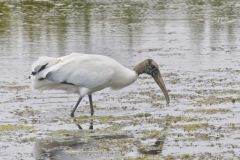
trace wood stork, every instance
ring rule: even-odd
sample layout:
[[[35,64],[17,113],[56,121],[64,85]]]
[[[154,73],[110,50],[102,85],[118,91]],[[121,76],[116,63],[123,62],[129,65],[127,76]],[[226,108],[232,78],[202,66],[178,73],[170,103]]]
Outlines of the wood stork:
[[[115,60],[109,57],[101,55],[93,55],[76,53],[72,53],[72,54],[65,56],[57,58],[51,57],[41,57],[33,63],[32,68],[32,72],[30,77],[32,82],[32,88],[35,89],[45,90],[46,89],[59,89],[64,90],[68,92],[75,93],[79,93],[79,98],[70,115],[74,118],[74,113],[78,106],[84,96],[88,95],[89,99],[91,112],[91,117],[94,113],[92,101],[92,93],[103,89],[109,87],[113,89],[119,89],[127,86],[133,83],[137,79],[139,75],[145,73],[151,75],[154,79],[163,92],[167,102],[167,105],[170,101],[169,96],[163,80],[160,73],[159,68],[156,62],[151,59],[147,59],[140,63],[135,66],[133,70],[125,67]]]

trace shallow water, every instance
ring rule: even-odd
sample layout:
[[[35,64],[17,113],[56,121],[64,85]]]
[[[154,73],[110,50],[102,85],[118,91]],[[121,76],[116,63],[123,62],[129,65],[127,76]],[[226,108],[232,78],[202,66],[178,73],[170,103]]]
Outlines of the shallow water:
[[[106,1],[102,0],[73,2],[60,0],[54,1],[37,0],[29,1],[0,1],[0,114],[0,130],[0,159],[28,159],[41,158],[46,159],[64,157],[68,159],[104,159],[108,158],[133,159],[141,157],[146,159],[173,158],[211,158],[226,159],[240,157],[240,123],[240,102],[240,22],[240,3],[236,0],[213,0],[135,1]],[[152,58],[160,64],[160,69],[171,97],[171,104],[166,107],[163,95],[150,77],[142,75],[133,85],[119,91],[104,90],[93,95],[95,106],[94,131],[85,131],[89,126],[89,108],[87,98],[82,102],[76,114],[80,116],[77,121],[82,123],[84,131],[79,131],[76,125],[69,116],[71,108],[77,100],[77,95],[71,95],[58,91],[45,92],[31,91],[28,76],[31,71],[31,63],[40,56],[62,56],[73,52],[107,55],[117,60],[126,66],[131,68],[137,63],[147,58]],[[159,137],[164,142],[157,146]],[[49,139],[53,139],[52,143],[43,143]],[[75,145],[66,145],[75,140]],[[24,127],[14,127],[19,124]]]

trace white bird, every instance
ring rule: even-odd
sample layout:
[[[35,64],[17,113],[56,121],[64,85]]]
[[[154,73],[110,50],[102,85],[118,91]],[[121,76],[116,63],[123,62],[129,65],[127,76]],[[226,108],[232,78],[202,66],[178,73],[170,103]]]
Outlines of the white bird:
[[[147,59],[135,66],[133,70],[125,67],[121,64],[115,60],[109,57],[101,55],[84,54],[76,53],[72,53],[72,54],[65,56],[57,58],[51,57],[41,57],[33,63],[32,68],[31,80],[32,82],[32,88],[37,89],[43,90],[48,89],[58,89],[73,93],[79,93],[79,98],[71,113],[71,117],[74,117],[74,113],[78,106],[84,96],[88,95],[89,99],[91,112],[91,117],[94,113],[92,101],[92,93],[103,89],[109,87],[113,89],[119,89],[127,86],[133,83],[139,76],[141,74],[145,73],[151,75],[154,79],[163,92],[167,102],[167,104],[170,102],[168,92],[166,88],[163,80],[160,73],[159,68],[156,62],[151,59]]]

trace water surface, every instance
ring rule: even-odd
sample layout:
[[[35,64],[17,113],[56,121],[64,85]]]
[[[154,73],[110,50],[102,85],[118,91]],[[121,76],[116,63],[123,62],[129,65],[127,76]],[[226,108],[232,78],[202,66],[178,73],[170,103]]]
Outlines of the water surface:
[[[48,156],[69,158],[69,156],[87,158],[100,158],[104,159],[111,153],[112,158],[120,157],[127,158],[147,157],[151,159],[167,157],[218,158],[239,158],[240,148],[239,121],[240,81],[239,77],[240,59],[240,3],[236,0],[184,0],[166,1],[162,0],[144,1],[124,1],[86,0],[74,2],[61,0],[53,1],[49,0],[45,1],[38,0],[8,1],[2,0],[0,4],[0,98],[0,126],[15,125],[30,126],[30,129],[25,127],[5,129],[0,135],[0,158],[7,159],[34,159],[34,152],[40,153],[42,148],[48,148],[48,143],[39,144],[38,139],[56,138],[50,146],[55,147],[63,146],[60,140],[66,138],[64,133],[58,140],[59,132],[63,131],[70,135],[65,144],[73,141],[76,132],[81,133],[69,116],[71,108],[77,100],[77,95],[71,95],[58,91],[44,92],[30,91],[28,75],[31,71],[31,64],[40,56],[62,56],[74,52],[107,55],[117,60],[126,66],[132,68],[143,59],[151,58],[158,62],[171,98],[171,105],[166,107],[163,95],[150,77],[142,75],[137,82],[125,89],[117,91],[104,90],[93,95],[94,102],[96,109],[94,123],[95,133],[89,137],[78,137],[77,149],[71,146],[67,149],[48,152]],[[89,106],[86,98],[81,104],[76,115],[89,115]],[[116,135],[124,135],[123,138],[113,138],[118,146],[112,146],[110,139],[112,129],[120,132]],[[152,144],[167,131],[162,148]],[[112,148],[112,153],[107,149],[103,150],[101,145],[96,147],[99,141],[98,134],[104,135],[100,144]],[[98,152],[89,157],[89,153],[83,151],[93,145]],[[149,155],[146,150],[152,151],[151,147],[159,148],[157,154]],[[88,118],[84,118],[83,128],[88,128]],[[193,124],[204,124],[201,126],[190,126]],[[86,142],[81,149],[82,141]],[[148,133],[152,136],[144,137]]]

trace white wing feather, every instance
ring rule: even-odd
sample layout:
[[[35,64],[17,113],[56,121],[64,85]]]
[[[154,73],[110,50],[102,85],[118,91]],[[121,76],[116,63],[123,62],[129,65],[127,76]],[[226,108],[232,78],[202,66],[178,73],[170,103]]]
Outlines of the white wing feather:
[[[83,54],[72,54],[67,56],[59,58],[60,60],[58,63],[52,66],[47,68],[41,73],[41,77],[45,78],[53,82],[58,83],[66,83],[76,85],[87,88],[92,89],[101,86],[101,88],[104,88],[111,84],[112,75],[114,74],[114,68],[108,66],[112,64],[108,62],[113,60],[109,58],[104,56],[97,56],[99,55],[91,56]]]
[[[133,71],[125,67],[115,60],[109,57],[100,55],[92,55],[86,54],[72,53],[72,54],[65,56],[57,58],[49,57],[40,57],[33,65],[33,72],[37,72],[31,76],[32,82],[32,87],[35,89],[62,89],[68,91],[74,92],[78,92],[80,88],[87,88],[92,92],[100,90],[105,88],[110,87],[114,89],[118,89],[128,85],[132,83],[136,80],[138,76],[135,71]]]

